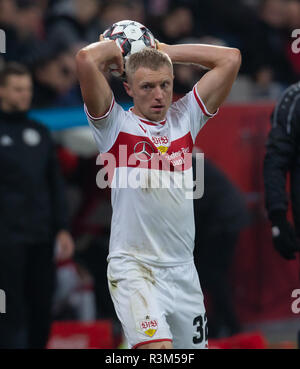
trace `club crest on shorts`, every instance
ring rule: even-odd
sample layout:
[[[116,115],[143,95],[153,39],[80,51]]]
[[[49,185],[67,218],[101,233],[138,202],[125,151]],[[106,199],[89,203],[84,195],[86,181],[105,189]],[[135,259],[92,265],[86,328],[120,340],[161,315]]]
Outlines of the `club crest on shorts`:
[[[140,329],[142,330],[144,334],[150,337],[154,336],[158,328],[158,324],[157,319],[153,319],[148,316],[146,316],[146,319],[142,321],[139,322]]]

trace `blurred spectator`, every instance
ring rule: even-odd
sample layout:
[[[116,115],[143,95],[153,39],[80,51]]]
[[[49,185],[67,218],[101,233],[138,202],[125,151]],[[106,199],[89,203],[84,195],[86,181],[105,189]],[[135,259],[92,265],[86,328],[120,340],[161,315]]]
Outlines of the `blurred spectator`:
[[[69,135],[68,139],[62,137],[62,143],[70,148],[71,152],[65,149],[60,153],[61,163],[67,176],[69,204],[71,202],[72,218],[72,233],[76,241],[76,254],[74,258],[78,264],[86,269],[91,275],[94,282],[94,290],[96,303],[97,319],[113,318],[117,322],[118,322],[108,288],[108,284],[103,282],[106,278],[107,264],[106,260],[108,253],[110,227],[112,212],[110,197],[110,189],[107,188],[100,191],[96,184],[95,179],[98,172],[103,166],[95,166],[95,162],[98,151],[93,138],[88,127],[84,127],[77,133]],[[84,137],[83,142],[80,138]],[[64,288],[63,284],[60,288]]]
[[[162,17],[155,20],[156,21],[152,20],[151,29],[157,39],[161,42],[172,44],[178,43],[179,40],[185,37],[192,37],[194,32],[194,17],[192,12],[190,8],[184,7],[177,7]]]
[[[7,53],[0,56],[8,61],[14,60],[30,65],[35,51],[43,48],[43,44],[61,50],[69,50],[71,54],[84,45],[98,40],[99,34],[113,23],[125,19],[131,19],[141,22],[151,29],[157,39],[169,43],[175,43],[184,37],[205,37],[202,39],[218,39],[221,43],[240,48],[244,57],[240,73],[243,77],[241,87],[249,91],[240,95],[245,100],[246,96],[252,100],[273,100],[278,98],[278,94],[289,84],[299,79],[300,73],[300,54],[293,53],[291,45],[294,40],[290,33],[300,25],[300,2],[296,0],[232,0],[230,8],[224,0],[213,0],[201,3],[195,0],[87,0],[0,0],[0,28],[6,31]],[[67,93],[63,91],[59,104],[65,106],[75,104],[79,95],[72,88]],[[115,81],[116,89],[121,91],[120,97],[125,98],[119,83]],[[251,77],[252,81],[246,81],[245,77]],[[62,84],[67,83],[65,75]],[[49,98],[55,104],[56,99]],[[237,80],[237,90],[240,88]],[[61,97],[61,91],[57,94]],[[234,95],[238,98],[239,94]]]
[[[129,1],[115,0],[109,0],[104,3],[101,9],[101,23],[104,30],[110,26],[114,23],[122,20],[131,19],[135,20],[134,17],[134,13],[135,3]]]
[[[58,263],[56,270],[56,288],[54,296],[53,313],[55,320],[65,320],[94,321],[96,320],[96,304],[94,290],[93,279],[87,270],[80,265],[70,260],[70,261]]]
[[[236,314],[231,291],[230,278],[230,268],[232,264],[240,232],[249,222],[249,216],[246,205],[245,200],[240,192],[230,181],[222,171],[215,166],[212,162],[205,158],[204,165],[204,192],[203,197],[194,201],[195,230],[196,228],[194,257],[195,263],[204,292],[208,293],[209,301],[211,301],[208,311],[208,318],[209,326],[208,331],[209,337],[214,337],[229,336],[239,332],[241,328]],[[196,161],[193,157],[193,162],[194,178],[196,178],[195,172],[196,168]]]
[[[174,81],[174,95],[175,99],[185,94],[192,89],[194,85],[198,82],[201,76],[205,71],[199,67],[198,66],[186,65],[181,65],[179,64],[174,66],[174,72],[176,76],[175,80]]]
[[[144,5],[146,11],[149,18],[156,17],[164,16],[174,8],[179,7],[186,7],[193,10],[197,7],[199,2],[196,0],[143,0]]]
[[[18,0],[17,4],[18,4],[17,18],[15,26],[19,35],[20,39],[23,39],[29,37],[34,37],[40,40],[44,35],[43,12],[41,8],[36,1],[32,0],[24,0],[22,1]]]
[[[107,260],[109,241],[109,234],[110,230],[108,227],[104,232],[90,240],[86,247],[77,253],[77,258],[81,265],[84,265],[90,272],[95,282],[95,294],[97,310],[97,317],[100,319],[111,319],[118,323],[118,321],[109,291],[108,285],[105,281],[107,277]]]
[[[240,94],[242,99],[261,100],[273,100],[278,98],[278,94],[289,84],[299,79],[300,73],[300,54],[293,53],[291,45],[294,40],[290,33],[300,25],[300,2],[296,0],[232,0],[230,8],[224,0],[213,0],[201,3],[195,0],[73,0],[0,0],[0,28],[6,31],[7,53],[0,56],[8,61],[15,60],[31,66],[34,53],[46,47],[67,51],[74,55],[77,49],[84,45],[98,40],[99,34],[113,23],[125,19],[131,19],[141,22],[151,29],[157,39],[169,43],[175,43],[184,37],[203,37],[202,41],[216,38],[223,44],[240,48],[244,57],[240,73],[243,78],[240,85],[238,80],[236,86],[237,92],[241,88],[247,92]],[[61,79],[61,84],[55,76],[55,83],[41,81],[46,87],[46,100],[50,99],[51,105],[56,104],[56,94],[60,105],[65,106],[76,104],[80,97],[76,88],[67,86],[72,78],[65,75]],[[114,82],[116,89],[122,99],[128,100],[119,81]],[[246,80],[245,77],[251,77],[252,81]],[[44,101],[44,95],[41,106],[45,106]],[[49,70],[43,65],[42,70]],[[235,96],[240,97],[238,92]]]
[[[287,5],[287,1],[283,0],[262,0],[259,11],[259,17],[255,23],[253,28],[249,33],[245,42],[244,62],[245,66],[245,71],[251,73],[258,84],[265,83],[261,79],[265,79],[267,73],[261,73],[262,70],[270,70],[272,75],[272,79],[284,85],[288,84],[296,80],[296,76],[292,68],[291,64],[286,55],[285,50],[290,36],[287,32],[286,28],[288,16]]]
[[[148,15],[151,17],[157,17],[162,16],[167,13],[168,10],[171,2],[170,0],[144,0],[145,7]]]
[[[132,5],[133,3],[132,8],[131,19],[133,19],[145,25],[147,24],[146,12],[144,4],[145,3],[141,0],[131,0]]]
[[[286,5],[287,9],[287,22],[289,30],[293,30],[299,28],[300,26],[300,4],[299,0],[288,0]]]
[[[16,0],[0,0],[0,28],[5,31],[6,37],[6,53],[1,56],[6,60],[11,60],[16,59],[16,55],[18,51],[18,46],[17,41],[18,37],[17,32],[15,26],[17,18],[17,7]]]
[[[1,239],[0,244],[0,286],[7,294],[7,314],[0,314],[0,348],[45,348],[51,324],[51,305],[54,281],[54,248],[57,244],[57,259],[62,260],[70,258],[73,252],[74,246],[69,230],[63,182],[59,169],[53,142],[46,127],[29,119],[26,115],[31,103],[32,93],[32,81],[28,70],[20,64],[7,64],[0,74],[0,172],[6,174],[0,177],[0,201],[1,205],[0,226]]]
[[[75,60],[72,53],[66,49],[61,50],[50,44],[43,44],[38,47],[36,51],[33,51],[31,63],[33,71],[34,81],[34,86],[33,107],[38,108],[60,106],[73,106],[81,104],[81,96],[77,82]]]
[[[75,50],[83,46],[83,44],[88,44],[97,41],[101,30],[98,17],[101,3],[101,0],[61,0],[63,1],[56,2],[51,6],[46,19],[47,39],[51,44],[56,45],[59,49],[68,48],[66,49],[74,48]]]
[[[280,95],[282,91],[281,85],[274,80],[274,73],[271,67],[261,67],[255,74],[255,82],[252,87],[252,96],[250,96],[250,100],[271,100],[276,101]]]
[[[204,2],[198,2],[198,6],[195,7],[197,23],[196,24],[196,34],[199,36],[205,36],[209,35],[222,40],[228,45],[242,49],[245,37],[252,32],[253,24],[257,17],[257,13],[254,6],[249,4],[249,1],[237,0],[231,0],[229,7],[227,1],[220,0],[212,0]]]
[[[43,38],[43,19],[41,10],[35,3],[34,1],[30,1],[22,2],[14,0],[0,0],[0,26],[6,33],[6,53],[2,56],[8,61],[16,61],[26,63],[27,61],[27,56],[31,53],[31,49],[37,44],[39,39]]]
[[[0,0],[0,22],[2,30],[6,26],[14,26],[16,22],[15,20],[17,11],[17,5],[15,0]]]

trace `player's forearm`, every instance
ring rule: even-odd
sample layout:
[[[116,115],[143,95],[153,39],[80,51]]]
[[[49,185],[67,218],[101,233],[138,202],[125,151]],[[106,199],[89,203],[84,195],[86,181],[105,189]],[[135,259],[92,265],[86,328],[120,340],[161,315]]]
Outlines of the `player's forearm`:
[[[112,97],[112,92],[106,78],[104,73],[111,64],[115,64],[121,75],[123,72],[123,58],[120,50],[114,41],[101,41],[89,45],[78,52],[76,56],[77,73],[84,102],[90,114],[95,117],[100,117],[107,111],[111,103]]]
[[[209,45],[199,44],[190,44],[168,45],[163,43],[159,43],[159,49],[164,52],[168,54],[171,59],[173,63],[189,63],[198,64],[211,69],[225,64],[232,63],[236,64],[238,66],[240,65],[241,59],[240,51],[238,49],[232,48]]]
[[[96,64],[98,66],[103,63],[105,63],[112,59],[117,55],[118,51],[117,47],[114,41],[110,40],[105,41],[97,42],[96,42],[89,45],[81,49],[77,54],[77,60],[83,59],[88,62],[92,62]]]

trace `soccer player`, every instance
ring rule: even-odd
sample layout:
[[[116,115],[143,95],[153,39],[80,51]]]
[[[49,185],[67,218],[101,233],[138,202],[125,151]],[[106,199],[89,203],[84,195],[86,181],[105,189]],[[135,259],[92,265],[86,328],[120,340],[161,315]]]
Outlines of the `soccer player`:
[[[117,160],[113,178],[118,177],[121,184],[126,174],[131,174],[137,165],[119,156],[125,145],[128,157],[132,155],[144,163],[156,154],[165,157],[170,163],[170,170],[163,172],[174,179],[177,164],[182,162],[183,153],[191,153],[197,134],[210,117],[214,116],[220,105],[226,98],[237,75],[242,60],[238,49],[195,44],[169,45],[157,42],[158,50],[147,48],[130,56],[126,63],[125,69],[127,80],[124,84],[126,92],[133,98],[134,106],[126,112],[115,102],[113,94],[104,74],[111,64],[115,64],[119,73],[123,75],[123,58],[120,50],[113,40],[99,41],[80,50],[76,56],[79,79],[87,116],[100,152],[113,154]],[[112,187],[112,201],[113,211],[108,262],[108,283],[117,314],[122,324],[130,348],[160,349],[165,348],[205,348],[207,344],[207,331],[205,310],[201,288],[193,260],[194,235],[193,202],[186,198],[183,188],[150,188],[142,185],[138,188],[117,186]],[[173,63],[191,63],[200,64],[210,69],[187,95],[172,105],[173,81]],[[145,168],[141,175],[147,185],[150,169]]]

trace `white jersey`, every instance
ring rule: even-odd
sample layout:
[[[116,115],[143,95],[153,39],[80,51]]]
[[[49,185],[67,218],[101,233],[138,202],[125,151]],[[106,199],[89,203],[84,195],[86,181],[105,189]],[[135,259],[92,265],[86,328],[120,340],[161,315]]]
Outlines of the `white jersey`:
[[[111,176],[112,186],[112,206],[113,210],[108,261],[115,257],[124,256],[131,257],[152,265],[174,266],[191,262],[193,258],[194,240],[195,231],[192,195],[188,200],[187,191],[192,192],[192,170],[191,165],[183,165],[185,154],[191,154],[197,134],[211,116],[215,116],[208,112],[195,88],[182,98],[171,105],[167,113],[165,120],[158,122],[149,121],[134,114],[131,110],[126,111],[112,99],[111,106],[104,116],[96,118],[91,116],[85,107],[86,114],[100,152],[115,155],[115,168]],[[164,158],[169,165],[165,168],[162,164],[157,166],[149,165],[153,154]],[[157,185],[158,177],[172,185]],[[128,183],[131,178],[131,186],[125,188]],[[135,186],[132,182],[140,184]]]

